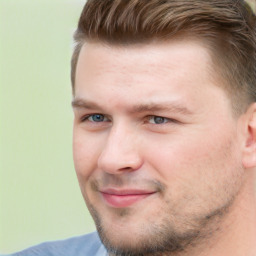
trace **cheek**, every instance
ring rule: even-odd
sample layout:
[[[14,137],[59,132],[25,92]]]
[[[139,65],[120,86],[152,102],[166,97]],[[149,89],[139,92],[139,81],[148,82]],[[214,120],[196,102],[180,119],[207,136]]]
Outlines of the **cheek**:
[[[100,153],[100,143],[96,141],[94,137],[93,136],[89,136],[82,131],[79,131],[79,129],[74,129],[73,138],[73,156],[75,168],[77,175],[79,179],[88,179],[91,174],[97,167],[97,160]]]
[[[180,186],[188,187],[191,190],[196,190],[202,187],[210,186],[217,183],[232,177],[237,170],[240,169],[241,156],[239,153],[239,149],[236,138],[236,134],[231,132],[224,133],[208,132],[206,133],[195,134],[191,136],[186,136],[167,138],[164,142],[163,140],[158,143],[158,147],[154,149],[147,147],[147,158],[150,166],[154,168],[167,187],[171,187],[172,190],[181,191]]]
[[[199,144],[191,141],[187,143],[175,143],[174,141],[168,145],[162,144],[154,153],[148,151],[148,156],[151,156],[149,165],[153,166],[153,170],[156,170],[159,180],[165,185],[166,189],[165,201],[170,208],[174,215],[184,216],[208,214],[212,211],[221,207],[227,203],[238,191],[241,186],[242,174],[237,145],[233,141],[230,135],[227,139],[223,137],[218,140],[205,140]]]

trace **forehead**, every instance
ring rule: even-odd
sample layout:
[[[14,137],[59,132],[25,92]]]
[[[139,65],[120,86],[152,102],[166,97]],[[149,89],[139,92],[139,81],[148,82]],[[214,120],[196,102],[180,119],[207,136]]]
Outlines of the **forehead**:
[[[96,43],[85,43],[81,50],[78,61],[77,74],[86,76],[92,74],[101,75],[100,71],[96,74],[97,70],[110,72],[110,75],[116,69],[120,71],[132,74],[136,74],[140,73],[146,75],[148,72],[153,71],[155,76],[159,75],[163,75],[171,71],[175,71],[176,74],[185,75],[184,72],[189,70],[188,66],[196,66],[204,68],[204,70],[210,71],[212,66],[211,58],[208,49],[200,41],[190,40],[171,40],[173,41],[162,42],[158,42],[147,44],[139,44],[124,46],[113,46]]]
[[[217,88],[221,91],[220,82],[215,74],[209,50],[200,42],[193,40],[174,40],[166,42],[126,46],[111,46],[98,43],[87,43],[82,47],[78,61],[77,67],[75,91],[74,97],[97,101],[106,104],[108,99],[110,105],[117,101],[119,107],[122,101],[126,104],[140,104],[140,101],[153,101],[159,97],[164,101],[172,100],[187,101],[186,105],[196,101],[198,96],[208,98],[213,94],[212,90]]]

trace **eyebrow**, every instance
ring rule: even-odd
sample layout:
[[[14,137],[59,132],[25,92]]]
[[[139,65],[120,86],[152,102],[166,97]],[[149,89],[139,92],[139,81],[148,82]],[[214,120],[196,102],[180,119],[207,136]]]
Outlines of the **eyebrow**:
[[[93,109],[101,109],[101,107],[97,104],[93,102],[81,99],[74,99],[71,104],[72,104],[73,109],[74,108],[78,108]]]
[[[136,113],[147,112],[151,112],[168,111],[186,115],[191,115],[192,113],[188,108],[184,106],[177,102],[170,102],[166,101],[164,102],[151,102],[143,104],[139,104],[131,107],[128,111],[129,112],[133,114]],[[96,103],[82,99],[74,99],[72,102],[72,107],[75,108],[96,109],[104,110],[102,109],[105,109]]]
[[[167,111],[174,112],[186,115],[191,115],[192,113],[189,109],[184,106],[181,105],[181,104],[174,102],[167,102],[155,103],[154,102],[150,103],[137,105],[133,106],[131,110],[132,113],[143,112],[150,112]]]

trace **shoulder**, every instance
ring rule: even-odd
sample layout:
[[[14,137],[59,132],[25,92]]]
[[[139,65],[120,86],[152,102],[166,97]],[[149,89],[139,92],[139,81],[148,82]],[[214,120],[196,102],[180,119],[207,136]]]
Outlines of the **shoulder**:
[[[75,237],[64,240],[50,242],[46,242],[19,252],[9,255],[10,256],[67,256],[65,255],[74,256],[80,256],[85,255],[98,256],[106,255],[106,251],[104,247],[99,238],[98,234],[96,232],[78,237]]]

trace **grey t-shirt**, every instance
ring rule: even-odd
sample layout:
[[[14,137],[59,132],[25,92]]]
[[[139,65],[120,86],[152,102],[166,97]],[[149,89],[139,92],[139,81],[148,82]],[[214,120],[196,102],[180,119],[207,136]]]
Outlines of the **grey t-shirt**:
[[[101,242],[97,233],[98,232],[96,232],[89,234],[83,236],[75,237],[64,240],[59,241],[47,242],[32,247],[17,253],[10,254],[7,256],[108,256],[107,252],[104,246]],[[0,255],[1,256],[5,255]]]

